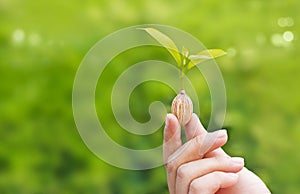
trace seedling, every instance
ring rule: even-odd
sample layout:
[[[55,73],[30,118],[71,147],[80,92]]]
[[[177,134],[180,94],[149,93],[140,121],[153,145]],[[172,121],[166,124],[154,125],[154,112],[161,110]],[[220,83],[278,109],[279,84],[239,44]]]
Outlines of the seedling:
[[[177,96],[174,99],[172,103],[172,112],[178,119],[180,124],[183,126],[188,123],[191,117],[193,110],[193,105],[191,100],[189,96],[185,93],[184,88],[184,77],[188,72],[190,70],[197,65],[206,61],[212,59],[222,56],[226,54],[222,49],[210,49],[201,51],[196,54],[190,54],[188,49],[184,47],[182,48],[181,53],[178,49],[176,45],[173,40],[163,33],[156,29],[152,28],[141,28],[144,30],[156,40],[160,44],[169,51],[175,60],[177,64],[179,71],[179,75],[181,86],[181,90]]]

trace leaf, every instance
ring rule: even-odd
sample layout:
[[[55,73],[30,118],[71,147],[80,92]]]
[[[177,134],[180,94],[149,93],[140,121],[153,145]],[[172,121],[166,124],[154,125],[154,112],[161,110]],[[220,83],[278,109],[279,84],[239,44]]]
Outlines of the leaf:
[[[140,28],[146,31],[149,34],[158,42],[170,52],[170,53],[174,58],[178,65],[182,64],[181,63],[181,58],[177,47],[173,41],[166,35],[159,31],[153,28]]]
[[[200,52],[196,55],[190,55],[189,58],[191,62],[188,65],[188,70],[192,68],[198,64],[208,60],[223,56],[224,55],[227,53],[221,49],[209,49]]]

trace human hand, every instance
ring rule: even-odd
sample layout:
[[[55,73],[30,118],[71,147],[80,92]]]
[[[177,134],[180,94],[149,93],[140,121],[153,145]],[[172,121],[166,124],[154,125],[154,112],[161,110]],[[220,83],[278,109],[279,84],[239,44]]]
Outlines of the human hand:
[[[244,163],[242,158],[230,158],[220,147],[226,143],[227,139],[227,134],[225,130],[215,131],[217,132],[209,133],[204,129],[198,118],[194,113],[189,123],[185,127],[185,131],[187,142],[182,145],[180,126],[176,117],[172,114],[168,114],[166,120],[166,125],[164,133],[164,160],[166,165],[168,184],[169,190],[171,194],[200,193],[236,194],[255,193],[261,194],[270,193],[269,191],[262,181],[254,174],[243,167]]]

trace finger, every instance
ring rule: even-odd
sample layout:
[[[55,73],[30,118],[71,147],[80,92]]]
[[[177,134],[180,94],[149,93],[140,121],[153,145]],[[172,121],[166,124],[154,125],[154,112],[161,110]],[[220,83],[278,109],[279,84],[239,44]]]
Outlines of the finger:
[[[219,130],[214,132],[200,135],[187,142],[178,149],[172,154],[168,157],[167,163],[170,164],[175,164],[175,163],[180,165],[184,163],[189,162],[193,160],[200,159],[208,152],[212,151],[222,146],[226,143],[227,139],[227,131],[225,130]]]
[[[224,156],[231,157],[221,148],[217,148],[219,149],[216,149],[210,152],[206,153],[204,157],[207,158],[211,158],[215,157]]]
[[[188,193],[189,187],[189,186],[193,180],[197,178],[213,172],[215,171],[232,172],[236,172],[240,171],[243,167],[244,166],[244,162],[243,158],[236,157],[230,158],[232,157],[217,157],[213,158],[207,158],[190,162],[182,165],[178,168],[176,178],[176,193]]]
[[[167,114],[166,119],[166,123],[164,131],[164,137],[163,152],[165,164],[167,161],[168,157],[172,154],[182,145],[181,136],[181,130],[180,125],[176,117],[172,114]]]
[[[189,194],[199,194],[197,193],[206,194],[215,194],[219,189],[224,188],[230,187],[238,182],[238,174],[234,173],[229,173],[217,171],[216,171],[209,174],[203,176],[192,181],[189,188]]]
[[[171,155],[169,157],[166,166],[168,181],[168,183],[171,183],[171,188],[168,188],[174,191],[175,189],[176,175],[178,167],[185,163],[189,162],[203,158],[204,154],[207,152],[211,151],[220,147],[226,143],[227,139],[227,135],[226,130],[222,130],[211,133],[208,133],[204,135],[200,135],[198,136],[186,143],[177,150]]]
[[[167,114],[166,119],[166,125],[164,130],[164,134],[163,153],[164,163],[166,164],[168,159],[172,153],[173,154],[182,144],[181,137],[181,128],[179,123],[176,117],[172,114]],[[169,190],[171,194],[174,194],[175,188],[175,180],[169,176],[171,176],[168,172],[167,174],[168,184]]]
[[[207,132],[201,123],[198,117],[195,113],[193,113],[191,118],[189,122],[184,126],[186,138],[187,138],[187,141],[194,138],[195,137],[202,134],[206,134]]]
[[[184,127],[187,140],[189,140],[201,134],[206,134],[207,132],[206,130],[199,119],[199,117],[194,113],[193,113],[191,118],[189,122]],[[205,157],[225,156],[228,156],[221,148],[217,148],[219,149],[213,150],[213,151],[206,154]]]

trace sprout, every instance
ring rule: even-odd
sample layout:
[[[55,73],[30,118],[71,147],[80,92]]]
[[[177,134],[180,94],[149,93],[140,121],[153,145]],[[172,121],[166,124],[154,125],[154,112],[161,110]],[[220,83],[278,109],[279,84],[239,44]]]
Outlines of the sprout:
[[[182,48],[181,53],[179,50],[176,45],[172,40],[172,39],[158,30],[153,28],[142,28],[140,29],[144,30],[150,35],[159,43],[165,48],[168,50],[175,60],[179,69],[180,72],[180,76],[181,86],[183,90],[183,83],[184,75],[191,69],[197,65],[206,61],[212,59],[219,57],[220,57],[226,54],[226,52],[221,49],[210,49],[201,51],[195,54],[190,54],[188,49],[184,47]]]
[[[181,85],[181,90],[177,96],[173,99],[172,106],[172,112],[177,118],[181,126],[186,125],[189,121],[192,115],[193,111],[193,105],[191,100],[189,96],[185,93],[184,88],[183,80],[186,73],[191,69],[197,65],[205,61],[216,58],[222,56],[226,54],[222,49],[210,49],[201,51],[195,54],[191,54],[187,48],[183,47],[180,53],[175,43],[166,35],[156,29],[152,28],[141,28],[144,30],[150,35],[159,43],[168,50],[175,60],[179,69],[179,74]]]

